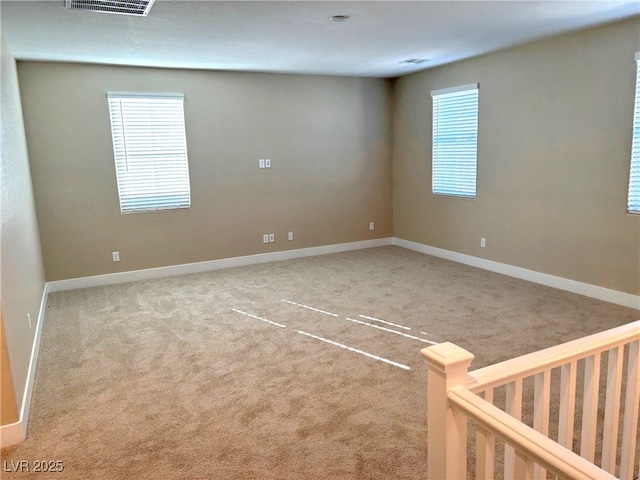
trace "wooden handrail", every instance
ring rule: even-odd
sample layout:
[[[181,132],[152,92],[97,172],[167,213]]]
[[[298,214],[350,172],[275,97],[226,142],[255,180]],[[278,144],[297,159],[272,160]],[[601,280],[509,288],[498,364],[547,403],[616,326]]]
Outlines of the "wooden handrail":
[[[495,434],[524,455],[560,478],[574,479],[574,478],[603,480],[616,478],[564,447],[537,431],[517,420],[464,387],[457,387],[448,392],[447,397],[452,407],[460,410],[477,424],[486,430]]]
[[[528,477],[545,478],[547,471],[561,478],[614,479],[615,467],[611,465],[618,448],[616,429],[610,426],[620,424],[620,411],[623,363],[628,362],[625,400],[620,473],[623,478],[632,478],[636,468],[634,457],[637,433],[638,406],[640,398],[640,376],[638,363],[640,346],[640,320],[622,326],[470,372],[468,368],[474,357],[471,353],[449,342],[426,348],[421,351],[427,364],[428,398],[428,478],[464,478],[466,471],[467,418],[477,425],[477,469],[481,478],[493,476],[495,458],[493,445],[497,436],[505,441],[505,478]],[[607,387],[604,405],[605,409],[602,457],[604,462],[601,468],[593,464],[597,417],[602,352],[608,352]],[[574,432],[577,361],[584,361],[584,390],[582,434],[580,456],[570,450]],[[546,436],[549,420],[549,405],[551,370],[560,367],[560,391],[559,443]],[[532,428],[520,421],[523,380],[535,376],[534,416]],[[493,405],[493,388],[507,385],[505,411]]]
[[[555,346],[472,371],[468,375],[468,389],[477,394],[487,389],[507,384],[514,380],[534,375],[543,371],[558,367],[567,363],[606,351],[622,344],[629,343],[640,338],[640,320],[608,330],[571,341]],[[505,375],[505,371],[514,373]]]

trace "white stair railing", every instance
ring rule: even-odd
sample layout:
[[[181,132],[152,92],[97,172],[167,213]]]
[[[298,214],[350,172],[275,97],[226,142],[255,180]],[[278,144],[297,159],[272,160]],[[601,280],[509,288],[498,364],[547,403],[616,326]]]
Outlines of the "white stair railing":
[[[559,478],[617,478],[632,480],[637,473],[638,411],[640,403],[640,372],[639,368],[640,325],[639,321],[467,373],[474,355],[449,342],[422,349],[428,369],[428,478],[433,479],[464,478],[475,472],[476,478],[494,478],[496,474],[496,437],[505,442],[503,478],[527,478],[546,479],[548,473]],[[476,428],[475,449],[476,463],[467,470],[467,423],[469,419]],[[504,396],[504,411],[494,405],[496,391]],[[523,422],[523,404],[531,411],[526,414],[529,425]],[[552,397],[556,414],[552,423],[550,417]],[[531,393],[532,400],[522,397],[525,391]],[[557,442],[549,438],[552,426]]]

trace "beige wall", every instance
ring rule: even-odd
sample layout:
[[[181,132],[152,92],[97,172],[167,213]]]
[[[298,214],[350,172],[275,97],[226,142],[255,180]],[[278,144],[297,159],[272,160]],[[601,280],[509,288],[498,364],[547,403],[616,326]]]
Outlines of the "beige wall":
[[[37,320],[44,287],[44,276],[29,165],[15,61],[2,39],[1,68],[1,102],[2,124],[0,143],[2,155],[0,175],[2,198],[1,216],[0,283],[0,296],[9,357],[18,410],[21,408]],[[2,414],[2,423],[11,423],[13,417]],[[5,387],[5,367],[3,362],[1,386]],[[11,407],[4,404],[6,397],[2,395],[2,409]],[[31,329],[26,315],[31,314]]]
[[[392,235],[391,124],[391,82],[377,79],[216,72],[23,62],[18,66],[46,275],[48,281],[299,248],[387,237]],[[192,194],[192,209],[121,215],[119,209],[106,91],[177,92],[185,93],[185,115]],[[258,158],[271,158],[273,167],[268,170],[258,169]],[[262,233],[275,233],[276,243],[262,244]],[[119,250],[121,261],[113,264],[110,252]],[[287,231],[294,231],[294,241],[286,240]],[[369,232],[368,222],[375,222],[375,231]]]
[[[372,79],[169,70],[27,62],[18,63],[47,280],[54,280],[381,237],[392,236],[634,294],[640,294],[640,217],[625,214],[630,149],[635,67],[633,53],[640,49],[640,20],[634,19],[445,66],[396,80],[392,90],[388,81]],[[125,215],[119,214],[106,97],[107,90],[184,92],[193,202],[191,210]],[[480,122],[478,196],[475,200],[435,197],[430,194],[431,118],[431,89],[480,82]],[[257,158],[272,158],[272,170],[257,169]],[[276,233],[277,243],[265,245],[260,242],[262,233]],[[111,263],[111,251],[120,250],[122,262]],[[293,243],[284,240],[289,230],[296,234]],[[393,165],[389,160],[393,122]],[[367,222],[376,221],[376,231],[368,232]],[[480,249],[480,237],[487,237],[487,248]]]
[[[572,34],[446,66],[395,80],[393,191],[394,236],[428,245],[634,294],[640,294],[640,217],[625,214],[629,170],[635,73],[634,53],[640,49],[640,19],[633,20]],[[431,191],[431,90],[479,82],[479,137],[477,199],[462,199],[432,196]],[[487,238],[486,249],[480,248],[480,237]]]

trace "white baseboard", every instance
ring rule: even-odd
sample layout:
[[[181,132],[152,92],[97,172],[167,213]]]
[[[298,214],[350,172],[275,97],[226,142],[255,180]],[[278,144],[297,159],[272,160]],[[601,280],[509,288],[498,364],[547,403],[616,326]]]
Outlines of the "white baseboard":
[[[32,348],[25,386],[20,411],[19,420],[12,424],[4,425],[0,427],[0,448],[16,445],[23,442],[26,438],[29,417],[37,364],[40,346],[40,341],[47,305],[47,300],[49,291],[48,284],[45,284],[43,291]]]
[[[321,255],[384,246],[392,245],[392,237],[382,238],[362,241],[305,248],[259,254],[186,264],[177,265],[125,272],[109,274],[65,280],[53,281],[48,283],[48,291],[53,292],[122,283],[161,277],[190,274],[235,267]]]
[[[394,237],[391,244],[401,247],[483,269],[544,285],[566,291],[583,295],[608,302],[640,310],[640,296],[601,287],[534,271],[443,249]]]
[[[19,421],[11,424],[0,426],[0,448],[4,448],[22,443],[26,438],[26,426],[27,422],[23,422],[22,420]]]

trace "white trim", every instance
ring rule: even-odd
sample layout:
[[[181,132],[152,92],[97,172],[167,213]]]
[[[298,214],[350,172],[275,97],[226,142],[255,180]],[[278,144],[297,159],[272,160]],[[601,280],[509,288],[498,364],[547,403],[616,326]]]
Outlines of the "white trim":
[[[40,340],[46,311],[47,301],[49,291],[49,285],[47,282],[44,287],[40,307],[32,348],[23,397],[21,405],[19,421],[12,424],[4,425],[0,427],[0,448],[3,448],[21,443],[26,439],[27,429],[30,411],[33,390],[40,347]]]
[[[431,91],[431,97],[448,94],[455,93],[468,90],[479,90],[479,82],[470,84],[452,87],[441,89]]]
[[[150,93],[142,92],[120,92],[108,91],[107,94],[107,98],[114,98],[123,97],[140,99],[151,98],[165,98],[184,99],[184,93],[164,93],[148,92]]]
[[[27,422],[23,422],[22,420],[19,421],[11,424],[0,426],[0,448],[10,447],[22,443],[26,438],[26,426]]]
[[[631,308],[640,310],[640,296],[614,290],[598,286],[526,269],[485,259],[464,254],[394,237],[391,241],[393,245],[457,262],[521,279],[582,295]]]
[[[48,282],[49,292],[53,292],[137,281],[147,279],[189,274],[256,264],[329,254],[376,247],[392,245],[392,237],[330,245],[266,253],[208,261],[124,272],[94,276]]]

